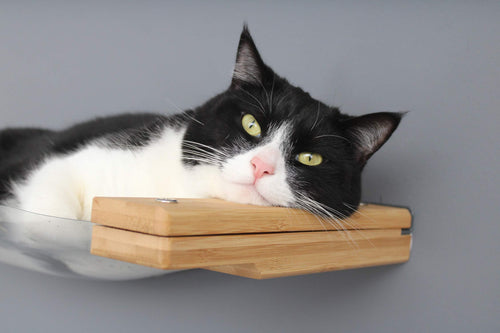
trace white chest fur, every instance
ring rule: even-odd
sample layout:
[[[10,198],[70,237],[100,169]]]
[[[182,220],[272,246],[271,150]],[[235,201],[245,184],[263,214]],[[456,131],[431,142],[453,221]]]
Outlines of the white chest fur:
[[[187,197],[206,196],[206,187],[203,182],[196,186],[195,178],[199,170],[191,170],[184,167],[181,162],[181,145],[184,129],[175,130],[168,128],[159,139],[144,148],[132,149],[111,148],[98,143],[90,145],[81,150],[69,155],[50,157],[27,177],[26,181],[14,185],[16,200],[20,208],[28,211],[67,218],[89,220],[93,196],[140,196],[157,197],[172,196]],[[185,186],[188,179],[190,186]]]
[[[49,157],[22,182],[13,184],[16,205],[25,211],[71,219],[90,220],[92,199],[97,196],[158,197],[174,197],[193,198],[216,197],[239,202],[266,205],[273,204],[286,205],[294,199],[287,182],[286,170],[280,148],[286,136],[282,129],[275,132],[271,139],[248,151],[243,151],[228,159],[221,165],[198,165],[193,168],[182,163],[182,145],[185,129],[175,129],[167,128],[158,139],[143,148],[127,149],[111,147],[101,143],[95,143],[71,154]],[[9,216],[8,220],[16,220],[17,226],[12,234],[16,242],[41,253],[49,253],[54,258],[63,262],[73,271],[83,275],[104,278],[127,278],[156,275],[160,273],[139,267],[129,267],[122,263],[103,261],[88,254],[91,224],[61,220],[60,223],[43,223],[27,214],[27,218]],[[276,159],[276,173],[272,176],[264,177],[257,182],[253,180],[253,172],[250,161],[254,155]],[[33,267],[32,260],[27,257],[27,265]]]

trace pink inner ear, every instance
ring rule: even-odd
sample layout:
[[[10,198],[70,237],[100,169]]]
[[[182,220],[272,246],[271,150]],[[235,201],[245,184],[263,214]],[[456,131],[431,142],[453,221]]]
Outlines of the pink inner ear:
[[[251,163],[254,168],[254,173],[255,181],[256,181],[261,178],[266,174],[270,175],[274,174],[274,165],[265,162],[261,159],[256,156],[252,158]]]

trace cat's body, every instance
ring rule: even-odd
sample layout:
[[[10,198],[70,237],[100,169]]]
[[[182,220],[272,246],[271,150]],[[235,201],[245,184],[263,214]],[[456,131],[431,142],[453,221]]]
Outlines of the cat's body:
[[[30,212],[80,220],[90,220],[91,199],[96,195],[115,196],[156,196],[160,197],[176,193],[181,184],[185,185],[180,155],[182,137],[186,127],[186,120],[178,116],[167,117],[161,115],[146,114],[142,115],[126,115],[98,119],[61,132],[51,132],[33,136],[30,141],[40,142],[31,144],[38,149],[18,153],[24,156],[24,161],[15,166],[21,181],[10,182],[9,187],[4,189],[6,198],[17,207]],[[179,194],[188,195],[181,191]],[[117,121],[121,126],[116,126]]]
[[[402,114],[392,113],[380,113],[357,117],[341,114],[337,108],[328,107],[274,73],[262,60],[246,28],[242,33],[231,87],[195,110],[172,116],[148,114],[118,116],[98,119],[60,132],[36,129],[7,130],[0,133],[0,200],[23,210],[73,219],[89,220],[92,200],[94,196],[187,197],[194,198],[215,197],[238,202],[262,205],[276,205],[303,208],[322,216],[344,217],[350,215],[358,206],[360,198],[360,176],[367,159],[388,139],[399,123]],[[20,221],[28,226],[15,237],[32,240],[33,245],[68,240],[75,242],[90,235],[67,235],[27,221]],[[85,270],[80,270],[83,275],[96,275]]]
[[[55,131],[43,129],[7,129],[0,132],[0,201],[13,197],[11,183],[26,177],[29,173],[34,171],[49,156],[65,156],[100,138],[109,137],[124,133],[134,132],[164,117],[154,114],[127,114],[98,119],[74,126],[62,131]]]

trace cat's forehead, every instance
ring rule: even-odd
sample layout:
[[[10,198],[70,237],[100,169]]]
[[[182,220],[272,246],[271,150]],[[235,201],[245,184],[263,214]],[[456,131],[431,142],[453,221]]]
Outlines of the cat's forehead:
[[[272,115],[280,115],[284,113],[291,116],[293,115],[298,116],[302,113],[306,113],[318,109],[322,110],[330,108],[320,101],[311,97],[311,95],[300,88],[293,86],[283,79],[283,83],[277,83],[269,88],[265,86],[255,86],[242,89],[238,91],[239,98],[246,101],[256,103],[265,109],[266,113],[270,113]]]
[[[334,125],[338,110],[330,107],[320,101],[313,98],[307,93],[300,90],[291,90],[293,91],[284,92],[283,95],[277,97],[277,101],[271,104],[268,110],[269,117],[272,122],[280,122],[285,120],[289,123],[291,127],[298,127],[305,130],[316,131],[323,129],[330,129]]]
[[[291,84],[285,79],[275,75],[273,81],[267,82],[257,85],[243,86],[235,91],[237,99],[241,109],[246,112],[254,114],[259,120],[263,120],[268,127],[279,128],[285,121],[289,131],[298,131],[303,134],[307,132],[315,133],[332,131],[336,128],[339,112],[338,108],[333,108],[314,98],[302,89]]]

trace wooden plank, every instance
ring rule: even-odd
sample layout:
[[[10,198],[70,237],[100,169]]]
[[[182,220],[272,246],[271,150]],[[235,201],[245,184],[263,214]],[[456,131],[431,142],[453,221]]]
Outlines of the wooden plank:
[[[177,204],[162,203],[150,198],[109,198],[97,197],[93,203],[92,222],[103,225],[150,234],[164,236],[183,236],[229,234],[282,232],[322,230],[357,229],[396,229],[409,228],[411,224],[411,215],[408,209],[396,207],[384,206],[370,204],[361,206],[358,212],[347,219],[341,221],[329,220],[321,220],[316,216],[302,210],[277,207],[267,207],[239,204],[216,199],[179,199]]]
[[[209,268],[213,270],[228,271],[223,266],[250,264],[255,265],[251,270],[246,266],[230,268],[235,274],[257,278],[274,277],[345,268],[361,267],[380,264],[397,263],[407,260],[409,253],[409,237],[401,235],[401,231],[396,229],[380,230],[311,232],[205,236],[166,237],[144,234],[102,226],[94,226],[91,253],[106,257],[162,269]],[[252,273],[241,273],[249,269]]]
[[[265,279],[324,272],[338,270],[358,268],[383,265],[403,263],[409,260],[411,241],[411,235],[402,235],[392,242],[379,245],[373,248],[365,248],[354,251],[345,251],[340,253],[335,251],[301,255],[287,256],[262,260],[256,263],[210,267],[206,269],[239,276],[256,279]]]

